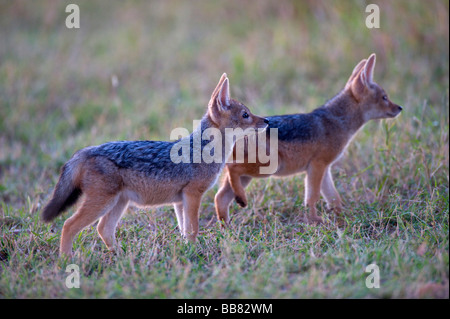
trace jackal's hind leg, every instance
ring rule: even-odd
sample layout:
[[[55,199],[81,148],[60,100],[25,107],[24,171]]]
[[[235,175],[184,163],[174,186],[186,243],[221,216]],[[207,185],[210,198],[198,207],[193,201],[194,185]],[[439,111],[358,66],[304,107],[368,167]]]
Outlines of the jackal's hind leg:
[[[100,236],[105,244],[111,251],[115,251],[117,247],[116,248],[116,243],[115,232],[117,225],[123,214],[126,210],[129,202],[127,198],[120,197],[115,206],[111,210],[111,211],[103,216],[97,226],[97,230]]]
[[[118,198],[117,196],[113,196],[93,195],[87,194],[81,206],[74,215],[73,215],[65,221],[62,231],[60,247],[60,253],[69,256],[72,254],[72,244],[75,237],[82,229],[91,224],[107,213],[116,205]]]

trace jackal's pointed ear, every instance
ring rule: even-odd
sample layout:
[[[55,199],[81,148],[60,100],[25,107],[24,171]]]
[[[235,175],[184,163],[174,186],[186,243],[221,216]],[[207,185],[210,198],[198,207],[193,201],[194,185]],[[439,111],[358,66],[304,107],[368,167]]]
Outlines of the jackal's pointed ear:
[[[230,105],[230,95],[229,82],[228,78],[225,78],[220,89],[216,99],[217,103],[218,106],[223,110],[227,109]]]
[[[211,95],[211,97],[209,103],[209,107],[211,107],[215,105],[217,97],[219,92],[222,87],[223,82],[224,82],[227,77],[227,74],[225,73],[223,73],[216,87]]]
[[[352,73],[347,82],[345,88],[348,88],[351,84],[355,78],[359,73],[365,65],[367,61],[366,59],[363,59],[356,65],[352,72]]]
[[[373,83],[373,74],[376,61],[376,57],[373,53],[367,60],[364,66],[354,78],[350,85],[351,90],[354,96],[358,99],[363,95],[366,88],[370,88]]]
[[[220,121],[221,113],[227,109],[230,104],[229,81],[225,72],[219,81],[219,82],[212,94],[208,106],[208,113],[214,122],[219,123]]]
[[[373,74],[376,62],[376,56],[373,52],[368,59],[366,65],[365,63],[364,71],[364,75],[366,83],[366,85],[370,86],[373,82]]]
[[[223,73],[218,83],[211,96],[211,99],[214,100],[215,100],[216,97],[222,85],[223,81],[227,78],[227,74],[225,73]]]
[[[361,70],[358,74],[353,80],[349,86],[350,89],[354,97],[359,101],[363,96],[364,92],[366,88],[364,70]]]

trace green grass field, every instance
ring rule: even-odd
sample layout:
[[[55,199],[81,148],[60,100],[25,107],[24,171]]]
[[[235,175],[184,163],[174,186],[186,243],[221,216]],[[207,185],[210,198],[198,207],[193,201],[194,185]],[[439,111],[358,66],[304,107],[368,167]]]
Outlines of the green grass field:
[[[368,29],[365,25],[367,1],[107,1],[18,1],[0,0],[0,298],[449,298],[449,1],[374,1],[380,7],[380,29]],[[242,101],[257,115],[309,112],[341,91],[355,64],[373,52],[378,55],[374,79],[384,87],[394,102],[405,107],[398,119],[370,122],[362,129],[334,168],[335,185],[345,201],[346,225],[340,228],[321,200],[319,207],[327,223],[317,226],[303,224],[303,175],[282,179],[254,180],[248,189],[249,206],[243,210],[233,203],[231,228],[223,230],[216,224],[213,201],[217,185],[205,195],[200,213],[201,234],[196,245],[186,244],[179,234],[172,206],[145,210],[130,208],[118,227],[117,237],[123,248],[117,256],[107,251],[93,225],[81,232],[74,242],[74,259],[58,259],[60,232],[65,219],[74,212],[73,208],[50,224],[40,222],[40,211],[50,197],[62,165],[80,148],[115,140],[168,140],[172,128],[185,127],[192,131],[192,121],[203,116],[210,95],[223,71],[230,77],[232,97]],[[73,2],[80,6],[80,29],[66,29],[66,4]],[[365,267],[374,262],[380,269],[380,288],[367,289]],[[68,264],[79,265],[81,278],[80,289],[65,286]],[[112,86],[112,78],[118,79],[118,86]]]

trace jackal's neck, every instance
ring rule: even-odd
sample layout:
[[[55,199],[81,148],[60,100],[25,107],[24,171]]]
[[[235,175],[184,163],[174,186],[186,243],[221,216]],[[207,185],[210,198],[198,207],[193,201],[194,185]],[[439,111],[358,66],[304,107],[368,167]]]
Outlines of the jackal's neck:
[[[191,143],[194,151],[193,158],[198,161],[200,156],[202,157],[201,162],[209,163],[208,159],[204,157],[210,155],[214,163],[220,164],[224,165],[229,156],[230,156],[234,146],[234,142],[227,140],[227,134],[225,134],[225,130],[218,127],[210,118],[208,114],[205,114],[197,127],[190,136]]]
[[[339,120],[343,128],[345,128],[351,135],[357,132],[366,122],[364,119],[364,115],[362,111],[363,108],[358,105],[358,103],[352,95],[348,92],[342,91],[334,97],[327,102],[324,106],[335,118]]]

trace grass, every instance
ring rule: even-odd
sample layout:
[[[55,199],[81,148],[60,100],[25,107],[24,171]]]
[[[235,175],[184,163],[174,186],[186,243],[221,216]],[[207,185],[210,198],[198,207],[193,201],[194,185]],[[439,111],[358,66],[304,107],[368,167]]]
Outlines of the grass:
[[[65,1],[13,1],[0,1],[0,205],[0,298],[448,298],[449,278],[449,193],[448,182],[449,124],[448,1],[379,1],[381,29],[365,28],[365,1],[256,1],[215,1],[113,2],[107,6],[80,0],[81,29],[65,28]],[[57,180],[60,167],[77,149],[113,140],[168,139],[171,129],[182,126],[192,130],[192,120],[202,117],[209,95],[223,71],[230,76],[232,96],[246,103],[254,113],[264,115],[307,112],[324,103],[341,89],[356,63],[374,51],[378,56],[374,79],[386,89],[393,101],[405,107],[400,118],[369,123],[362,129],[334,169],[336,186],[346,203],[346,225],[340,227],[320,202],[324,225],[314,226],[301,223],[304,186],[302,175],[283,179],[254,180],[248,189],[249,206],[243,210],[232,204],[232,227],[223,230],[215,224],[213,200],[217,185],[205,195],[201,209],[201,235],[196,245],[185,244],[176,230],[176,220],[171,206],[142,211],[131,209],[121,222],[116,235],[123,248],[117,256],[108,252],[92,226],[80,233],[74,244],[75,256],[71,261],[57,258],[61,227],[73,209],[50,224],[43,224],[38,217]],[[79,289],[67,289],[65,268],[72,262],[80,266],[81,282]],[[376,262],[380,270],[380,289],[367,289],[365,266]],[[110,84],[113,76],[120,82],[116,88]]]

